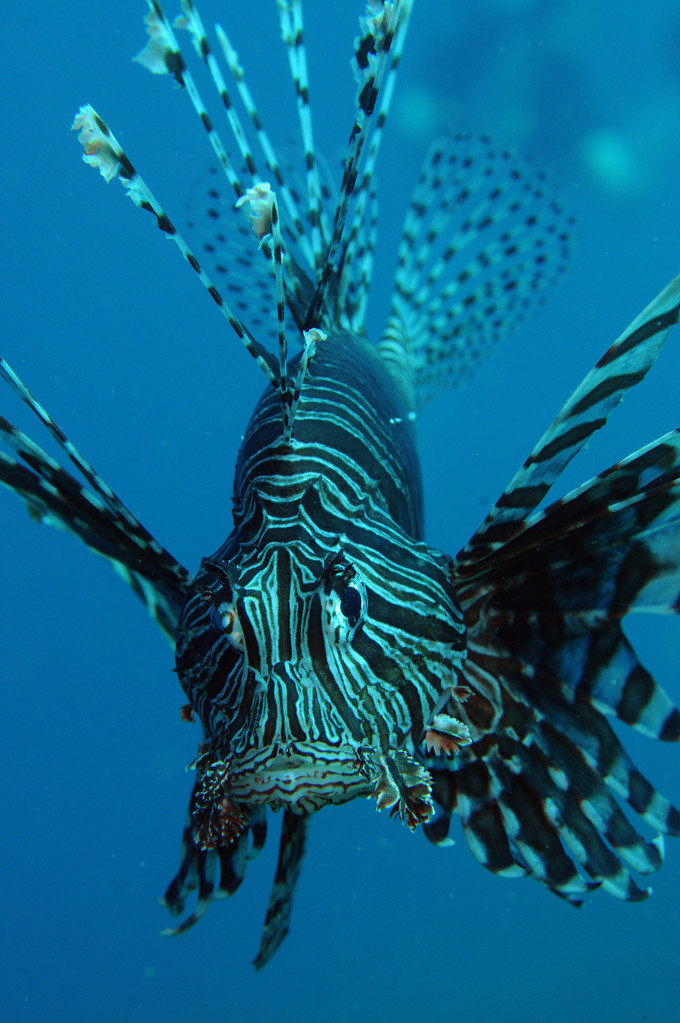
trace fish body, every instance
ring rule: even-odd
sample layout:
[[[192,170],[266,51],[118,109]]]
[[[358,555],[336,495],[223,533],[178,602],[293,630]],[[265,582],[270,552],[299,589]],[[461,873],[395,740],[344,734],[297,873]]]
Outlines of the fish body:
[[[465,653],[465,629],[448,573],[448,558],[422,543],[422,493],[413,427],[407,405],[372,346],[344,332],[323,338],[310,366],[290,442],[281,437],[281,406],[274,391],[265,392],[248,425],[236,466],[233,533],[196,575],[180,619],[176,652],[178,675],[189,700],[215,744],[211,755],[229,766],[229,792],[234,798],[307,812],[363,794],[386,798],[375,785],[393,785],[391,761],[415,753],[434,709],[456,687],[456,666]],[[407,790],[399,811],[410,815]]]
[[[300,114],[304,187],[285,169],[261,123],[235,50],[222,28],[215,31],[244,112],[240,121],[196,7],[188,0],[173,24],[153,0],[146,19],[149,41],[137,60],[154,73],[170,75],[187,93],[211,143],[224,183],[209,193],[215,232],[199,253],[189,246],[103,120],[89,105],[75,119],[86,161],[123,188],[174,243],[268,383],[243,436],[234,478],[232,530],[192,574],[153,537],[85,459],[3,359],[0,374],[38,417],[80,475],[76,477],[5,419],[0,419],[0,481],[21,497],[33,517],[66,528],[110,562],[145,605],[174,648],[186,720],[199,719],[203,737],[191,766],[196,775],[183,835],[180,867],[163,900],[177,916],[195,891],[198,904],[169,934],[188,929],[214,898],[233,894],[266,838],[269,811],[281,813],[280,853],[256,966],[266,964],[286,935],[310,819],[321,807],[367,796],[442,847],[457,815],[475,858],[497,875],[533,877],[575,905],[597,886],[632,901],[648,894],[635,879],[661,866],[664,835],[680,835],[680,815],[634,765],[608,719],[613,716],[655,738],[680,738],[680,712],[641,664],[620,623],[629,610],[676,612],[680,605],[680,435],[674,430],[548,505],[548,494],[562,472],[629,390],[645,377],[680,314],[680,282],[672,281],[613,343],[555,418],[462,550],[453,555],[426,545],[417,434],[418,412],[437,392],[464,384],[497,343],[532,311],[568,260],[572,225],[553,186],[531,165],[483,138],[457,134],[431,145],[404,222],[389,317],[377,341],[366,336],[365,313],[375,267],[376,161],[412,7],[410,0],[366,5],[355,46],[356,109],[341,182],[334,197],[321,174],[312,135],[301,4],[295,0],[277,4]],[[187,31],[223,102],[236,156],[231,156],[205,106],[173,30]],[[640,817],[658,836],[650,840],[632,822]]]

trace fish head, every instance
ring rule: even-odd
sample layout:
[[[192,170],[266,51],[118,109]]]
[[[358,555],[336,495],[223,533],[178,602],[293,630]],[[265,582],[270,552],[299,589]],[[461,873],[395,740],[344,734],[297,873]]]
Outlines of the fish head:
[[[362,795],[375,797],[379,808],[389,807],[413,827],[431,816],[430,776],[417,760],[418,752],[436,735],[446,753],[469,742],[469,733],[457,708],[465,696],[456,679],[466,649],[463,617],[449,578],[449,559],[401,532],[393,523],[363,520],[341,535],[327,536],[309,523],[295,530],[271,523],[253,540],[234,535],[214,558],[206,559],[194,581],[178,628],[176,656],[179,679],[207,734],[194,765],[202,778],[199,839],[203,844],[224,844],[242,829],[252,807],[261,803],[305,814]]]

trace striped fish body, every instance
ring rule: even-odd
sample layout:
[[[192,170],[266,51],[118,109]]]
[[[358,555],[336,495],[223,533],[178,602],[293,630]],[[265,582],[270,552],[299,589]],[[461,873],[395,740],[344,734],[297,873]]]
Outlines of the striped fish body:
[[[85,105],[75,119],[86,161],[123,188],[175,244],[269,383],[246,429],[234,481],[233,532],[193,576],[142,526],[1,358],[0,375],[34,412],[79,474],[79,480],[8,421],[0,417],[0,481],[22,498],[33,517],[66,528],[110,562],[141,599],[176,651],[177,670],[188,701],[182,716],[198,716],[203,728],[177,872],[162,901],[178,917],[194,892],[197,906],[167,933],[180,934],[199,919],[212,899],[234,894],[266,838],[268,809],[282,810],[278,861],[256,966],[264,966],[286,935],[310,817],[322,806],[368,795],[443,847],[456,815],[474,856],[496,875],[532,877],[576,906],[595,887],[632,901],[649,894],[636,880],[660,868],[665,835],[680,835],[680,814],[636,768],[609,718],[661,740],[680,740],[680,712],[641,663],[621,624],[628,612],[676,613],[680,608],[680,431],[671,431],[549,504],[546,498],[566,467],[651,367],[680,316],[680,278],[671,282],[611,345],[565,404],[459,554],[447,556],[426,546],[414,420],[426,400],[444,387],[462,385],[499,339],[520,323],[563,269],[570,242],[570,221],[546,176],[488,140],[459,135],[432,144],[405,218],[389,315],[377,345],[365,339],[365,313],[373,270],[377,208],[374,169],[412,6],[411,0],[369,0],[355,45],[356,108],[341,185],[333,205],[318,169],[312,130],[300,0],[279,0],[277,7],[297,97],[307,187],[304,205],[265,132],[235,52],[222,28],[215,32],[245,115],[239,119],[193,0],[181,0],[182,16],[170,23],[157,0],[151,0],[146,21],[149,41],[137,61],[184,87],[212,144],[230,198],[211,184],[208,211],[214,231],[203,246],[208,269],[185,241],[98,113]],[[188,30],[223,103],[236,152],[232,161],[204,105],[173,30]],[[288,337],[302,341],[302,355],[288,359]],[[638,817],[657,835],[640,834]]]
[[[234,488],[234,532],[197,574],[180,619],[176,651],[179,679],[206,732],[206,748],[197,762],[203,779],[197,828],[205,846],[235,836],[248,819],[249,807],[261,803],[305,813],[361,795],[375,794],[379,804],[394,807],[411,825],[427,819],[432,811],[429,776],[412,761],[436,712],[454,699],[458,666],[465,650],[464,624],[448,574],[448,560],[422,543],[422,493],[412,417],[395,381],[369,342],[338,331],[319,343],[296,414],[293,438],[282,438],[280,401],[269,388],[255,408],[239,453]],[[218,763],[222,784],[213,786]],[[214,822],[206,835],[205,815]]]

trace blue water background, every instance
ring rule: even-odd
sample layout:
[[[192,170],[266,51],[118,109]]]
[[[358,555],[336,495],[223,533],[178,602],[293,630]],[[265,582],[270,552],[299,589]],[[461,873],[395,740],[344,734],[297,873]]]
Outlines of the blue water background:
[[[0,1012],[4,1020],[72,1023],[207,1020],[336,1023],[411,1019],[565,1023],[680,1019],[680,846],[671,840],[652,900],[629,906],[598,892],[579,913],[528,880],[499,880],[478,867],[458,830],[454,848],[439,851],[363,801],[320,813],[313,827],[288,940],[263,973],[252,970],[273,872],[276,841],[249,867],[245,883],[230,902],[212,906],[196,930],[174,941],[157,936],[168,915],[154,903],[175,871],[197,732],[179,720],[181,698],[168,645],[109,567],[64,534],[33,524],[17,500],[0,494],[0,634],[3,686]],[[187,193],[211,156],[185,96],[128,59],[143,45],[142,3],[39,3],[5,10],[2,74],[3,352],[95,466],[157,537],[190,569],[219,544],[229,527],[232,468],[240,436],[263,381],[194,278],[153,223],[83,163],[69,124],[79,104],[92,101],[179,223]],[[581,377],[634,316],[680,269],[680,14],[672,0],[623,5],[606,0],[483,0],[475,5],[422,0],[416,11],[380,169],[381,241],[370,324],[380,330],[401,220],[427,141],[449,124],[483,130],[532,153],[560,182],[580,225],[574,265],[537,319],[507,341],[464,392],[445,394],[421,420],[429,542],[453,553],[461,546]],[[306,14],[317,140],[335,164],[351,123],[354,88],[348,64],[360,3],[311,2]],[[293,100],[272,1],[239,0],[224,6],[210,0],[201,6],[206,25],[221,18],[241,55],[273,138],[282,145],[294,126]],[[676,330],[657,368],[567,474],[572,485],[679,423],[680,334]],[[646,665],[679,698],[677,623],[650,619],[631,624]],[[663,792],[680,799],[679,750],[626,736],[638,763]],[[40,437],[38,426],[5,389],[1,410]]]

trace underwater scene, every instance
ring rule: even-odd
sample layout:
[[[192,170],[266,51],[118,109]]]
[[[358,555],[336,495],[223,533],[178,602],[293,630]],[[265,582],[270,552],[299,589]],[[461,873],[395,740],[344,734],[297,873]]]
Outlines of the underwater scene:
[[[422,796],[411,760],[395,769],[389,721],[374,722],[380,755],[362,762],[349,796],[309,797],[313,814],[286,940],[261,938],[274,878],[289,895],[297,878],[295,864],[281,881],[280,822],[289,820],[279,789],[268,813],[269,837],[245,870],[245,848],[259,846],[260,809],[239,817],[238,770],[231,789],[218,787],[205,833],[187,764],[209,773],[196,702],[129,560],[122,579],[67,530],[77,533],[78,495],[62,514],[62,530],[38,521],[52,511],[48,463],[20,456],[42,480],[27,498],[25,476],[15,475],[16,435],[3,418],[8,459],[0,464],[0,658],[5,701],[0,1005],[6,1021],[77,1022],[277,1019],[282,1023],[400,1020],[568,1023],[675,1020],[680,997],[680,820],[664,801],[645,821],[626,805],[625,818],[642,838],[628,889],[610,859],[597,871],[584,832],[556,825],[579,882],[557,880],[548,836],[544,847],[525,843],[510,800],[502,820],[517,871],[502,870],[442,780]],[[2,68],[5,154],[0,170],[5,256],[1,355],[120,499],[190,574],[224,542],[232,524],[234,465],[264,383],[263,368],[281,395],[284,439],[310,423],[315,359],[286,393],[279,368],[274,277],[261,272],[275,226],[216,252],[215,152],[181,82],[160,68],[143,20],[152,6],[129,0],[119,4],[15,5],[6,14]],[[613,343],[680,271],[680,12],[670,0],[615,5],[611,0],[414,0],[407,37],[400,16],[412,2],[384,5],[401,59],[392,55],[380,97],[395,89],[372,179],[379,215],[373,264],[361,262],[361,239],[372,247],[372,201],[351,204],[342,247],[356,230],[359,264],[370,268],[368,280],[335,268],[326,293],[293,247],[285,300],[292,358],[301,339],[329,319],[360,329],[377,344],[390,313],[396,347],[412,336],[394,311],[393,280],[406,304],[419,314],[431,278],[404,285],[402,226],[428,147],[443,137],[442,152],[515,154],[549,197],[560,251],[548,255],[549,270],[515,261],[512,283],[456,341],[462,372],[454,368],[450,342],[415,340],[417,437],[428,547],[452,557],[464,547],[576,388]],[[384,41],[383,4],[305,0],[302,11],[315,152],[330,228],[357,109],[372,117],[361,77]],[[274,0],[202,0],[198,7],[213,48],[219,21],[237,53],[258,111],[294,193],[305,193],[304,160],[289,58]],[[555,485],[552,501],[680,425],[680,330],[601,430],[584,430],[580,448]],[[166,242],[167,222],[135,208],[112,179],[107,185],[82,161],[74,117],[89,103],[252,333],[259,365],[186,265],[186,254]],[[664,572],[675,580],[675,598],[656,615],[645,605],[623,622],[640,664],[680,703],[678,606],[679,539],[676,520],[657,542],[655,569],[617,561],[617,579]],[[476,737],[464,663],[453,658],[460,689],[445,692],[423,724],[422,779],[439,757],[448,772]],[[660,742],[609,716],[613,731],[642,775],[673,805],[680,806],[680,759],[676,742]],[[199,835],[208,834],[197,866],[201,886],[178,915],[159,905],[186,852],[181,849],[188,800]],[[218,891],[197,926],[172,937],[160,933],[205,907],[200,902],[212,854],[242,838],[247,843],[221,864],[234,872],[233,898]],[[182,23],[176,37],[226,148],[236,149],[209,74]],[[3,381],[1,414],[74,473],[56,440]],[[354,583],[328,613],[341,610],[349,644],[362,629],[368,637],[374,586]],[[222,588],[233,581],[223,564],[209,627],[229,632],[230,650],[248,648]],[[552,776],[557,800],[573,784],[579,804],[600,835],[603,793],[586,799],[579,782],[556,758]],[[418,218],[434,226],[445,183],[421,192]],[[82,141],[88,157],[104,174],[107,144],[97,137],[98,121]],[[677,295],[648,320],[652,333],[677,322]],[[592,582],[577,562],[561,570],[588,595]],[[677,739],[650,707],[647,732]],[[228,226],[236,192],[225,189],[218,203]],[[464,294],[475,267],[456,264]],[[526,317],[506,295],[526,292]],[[607,706],[606,677],[598,677],[597,701]],[[451,817],[450,832],[435,833],[431,822]],[[261,178],[282,192],[260,156]],[[298,75],[304,75],[302,50],[291,50]],[[442,323],[422,319],[420,335]]]

